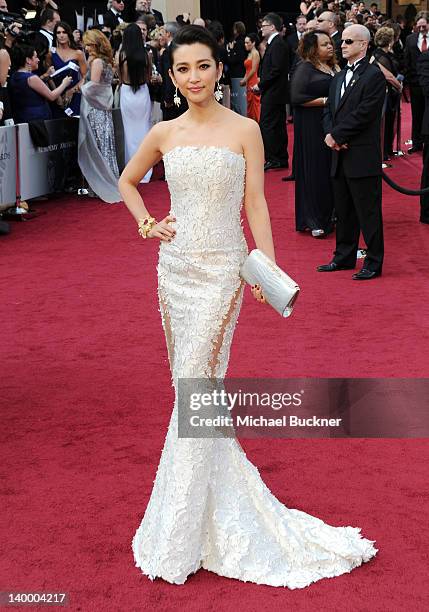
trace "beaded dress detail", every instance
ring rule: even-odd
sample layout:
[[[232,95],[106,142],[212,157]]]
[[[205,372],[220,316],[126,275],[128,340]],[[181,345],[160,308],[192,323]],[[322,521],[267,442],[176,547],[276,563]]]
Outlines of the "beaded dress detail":
[[[132,543],[135,565],[152,580],[158,577],[175,584],[183,584],[190,575],[203,568],[223,576],[261,584],[302,588],[322,578],[343,574],[371,559],[377,552],[372,541],[362,538],[359,527],[332,527],[321,520],[296,509],[289,509],[274,496],[262,480],[258,470],[248,459],[236,438],[178,438],[178,409],[176,398],[149,503]],[[243,296],[243,284],[238,271],[248,252],[241,225],[240,214],[244,192],[246,166],[244,157],[224,147],[185,147],[174,148],[164,155],[165,171],[171,197],[171,215],[176,216],[176,236],[171,243],[161,242],[158,269],[159,302],[167,344],[173,384],[176,390],[179,378],[225,377],[232,339]]]

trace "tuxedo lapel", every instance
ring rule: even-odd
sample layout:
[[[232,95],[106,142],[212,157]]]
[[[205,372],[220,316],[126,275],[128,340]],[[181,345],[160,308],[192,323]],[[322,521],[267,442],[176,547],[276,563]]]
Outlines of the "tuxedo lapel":
[[[337,83],[336,82],[335,101],[335,110],[337,109],[340,101],[341,92],[341,88],[345,78],[346,71],[342,71],[338,76]]]
[[[336,107],[336,113],[340,109],[347,99],[362,74],[365,70],[369,63],[365,61],[360,65],[358,66],[345,90],[344,94],[340,98]],[[343,82],[343,79],[339,79],[340,83],[340,94],[341,92],[341,86]]]
[[[268,55],[271,51],[271,46],[273,43],[275,39],[268,45],[267,46],[265,52],[260,63],[259,70],[259,76],[263,75],[262,74],[264,63],[264,61],[266,65],[266,60],[268,57]]]

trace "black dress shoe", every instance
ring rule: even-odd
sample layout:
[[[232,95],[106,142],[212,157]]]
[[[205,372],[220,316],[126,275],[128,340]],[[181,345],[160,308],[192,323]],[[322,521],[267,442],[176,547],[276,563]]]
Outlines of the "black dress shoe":
[[[331,272],[343,270],[347,270],[354,269],[354,266],[342,266],[332,261],[333,262],[327,263],[329,264],[320,265],[317,267],[317,271],[322,272]]]
[[[283,176],[281,180],[285,182],[290,181],[295,181],[295,175],[292,174],[290,175],[284,177]]]
[[[9,234],[10,230],[10,228],[9,224],[5,222],[0,220],[0,235],[5,235]]]
[[[363,268],[358,272],[354,274],[353,273],[352,279],[355,280],[369,280],[377,277],[381,275],[381,271],[372,271],[365,268]]]
[[[267,161],[264,165],[264,171],[272,170],[275,169],[288,168],[288,163],[284,164],[282,164],[278,162]]]
[[[423,147],[422,145],[416,145],[418,146],[413,146],[409,149],[407,150],[408,154],[412,154],[416,152],[422,151]]]

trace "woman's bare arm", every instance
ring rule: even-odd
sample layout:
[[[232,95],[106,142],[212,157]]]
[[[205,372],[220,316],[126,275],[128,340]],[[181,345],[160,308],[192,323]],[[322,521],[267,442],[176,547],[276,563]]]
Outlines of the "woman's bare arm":
[[[87,64],[85,56],[83,52],[83,51],[78,50],[78,55],[77,59],[79,66],[81,75],[81,79],[80,80],[75,87],[77,91],[78,90],[79,90],[82,85],[84,84],[86,75],[87,73]]]
[[[125,204],[136,221],[151,216],[137,188],[141,180],[149,170],[161,160],[162,156],[161,148],[164,139],[165,127],[161,122],[154,126],[146,136],[136,153],[128,163],[123,172],[119,180],[119,189]],[[168,216],[156,225],[155,225],[148,235],[149,238],[157,237],[165,241],[170,241],[175,234],[175,230],[167,225],[175,218]]]
[[[100,58],[96,58],[92,61],[91,66],[91,81],[98,83],[101,81],[101,77],[103,69],[103,63],[101,59]]]
[[[243,147],[246,160],[246,178],[244,202],[246,214],[253,237],[258,248],[275,262],[275,254],[268,208],[264,193],[264,147],[259,127],[255,121],[248,119],[246,128],[243,135]]]
[[[304,103],[300,106],[306,107],[325,106],[326,104],[327,98],[318,98],[311,100]]]
[[[0,86],[3,87],[6,83],[11,62],[9,54],[5,49],[0,49]]]
[[[65,77],[60,85],[54,90],[50,90],[48,86],[36,75],[34,75],[28,78],[28,84],[32,89],[51,102],[55,101],[65,90],[72,81],[72,77]]]

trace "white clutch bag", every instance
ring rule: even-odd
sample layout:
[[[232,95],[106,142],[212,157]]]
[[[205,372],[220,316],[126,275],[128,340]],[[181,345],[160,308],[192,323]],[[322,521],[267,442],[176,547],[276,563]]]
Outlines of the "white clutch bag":
[[[266,300],[282,317],[288,317],[292,314],[293,308],[300,291],[299,286],[290,277],[259,249],[254,249],[250,253],[241,267],[240,274],[245,281],[251,285],[259,285]]]

